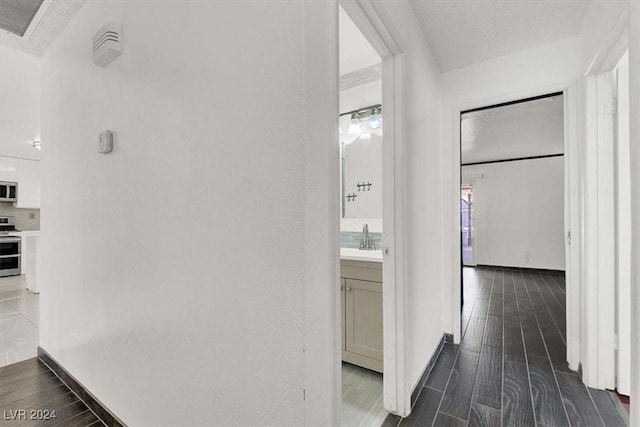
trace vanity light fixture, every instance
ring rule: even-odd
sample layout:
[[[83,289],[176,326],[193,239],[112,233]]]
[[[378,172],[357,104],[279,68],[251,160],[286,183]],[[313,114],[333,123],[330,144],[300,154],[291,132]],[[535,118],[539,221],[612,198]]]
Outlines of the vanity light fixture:
[[[380,117],[378,110],[379,109],[374,108],[368,120],[368,127],[371,129],[377,129],[379,128],[381,124]]]
[[[360,125],[360,121],[358,115],[354,112],[351,117],[350,124],[348,129],[348,133],[352,135],[360,134],[362,131]]]
[[[41,150],[41,141],[38,140],[34,140],[33,143],[33,147],[39,150]]]

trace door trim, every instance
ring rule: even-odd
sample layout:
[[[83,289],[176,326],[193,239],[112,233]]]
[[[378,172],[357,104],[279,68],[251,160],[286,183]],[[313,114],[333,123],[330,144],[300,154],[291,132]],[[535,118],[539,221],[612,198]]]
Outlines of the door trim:
[[[405,185],[403,128],[404,78],[405,59],[397,37],[386,23],[391,22],[382,9],[372,0],[340,0],[340,4],[382,59],[382,102],[385,111],[383,141],[383,231],[385,251],[383,262],[383,332],[384,336],[383,349],[384,366],[383,389],[383,404],[385,409],[403,417],[410,413],[410,393],[405,384],[405,301],[404,280],[406,268],[405,258],[406,244],[404,236],[405,222]]]
[[[562,92],[564,101],[564,174],[565,178],[564,205],[564,227],[566,237],[571,231],[571,245],[565,237],[565,255],[567,306],[567,358],[571,369],[577,370],[580,359],[580,291],[579,287],[580,235],[580,182],[577,138],[578,132],[578,98],[577,81],[570,81],[505,95],[477,100],[472,102],[454,106],[452,116],[453,142],[459,145],[461,136],[460,125],[461,112],[534,97],[556,92]],[[454,330],[454,342],[459,344],[461,337],[461,289],[455,285],[461,283],[462,273],[461,262],[454,261],[453,266],[453,291],[452,310]],[[460,218],[461,210],[459,199],[461,180],[460,170],[461,166],[460,150],[454,150],[454,164],[458,172],[454,174],[451,190],[456,195],[450,199],[454,201],[454,210],[456,218]],[[460,222],[455,220],[451,236],[453,243],[452,260],[457,260],[461,257]]]

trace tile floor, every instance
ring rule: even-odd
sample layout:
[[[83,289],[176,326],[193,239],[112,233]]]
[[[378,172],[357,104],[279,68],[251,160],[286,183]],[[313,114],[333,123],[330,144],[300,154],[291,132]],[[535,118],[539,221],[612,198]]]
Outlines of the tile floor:
[[[383,378],[382,374],[347,363],[343,361],[342,366],[342,426],[378,426],[382,424],[388,413],[383,407]]]
[[[39,329],[39,295],[26,290],[25,275],[0,278],[0,367],[35,357],[37,352]]]
[[[464,268],[464,286],[465,302],[462,312],[463,337],[460,345],[446,343],[409,417],[400,421],[399,426],[609,426],[628,426],[628,416],[615,397],[609,392],[585,387],[576,373],[570,370],[566,362],[565,323],[566,292],[563,274],[556,273],[494,268]]]

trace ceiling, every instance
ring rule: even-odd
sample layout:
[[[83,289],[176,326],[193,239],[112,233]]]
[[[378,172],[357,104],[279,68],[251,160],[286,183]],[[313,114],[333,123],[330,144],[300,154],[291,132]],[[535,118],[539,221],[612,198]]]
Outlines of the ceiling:
[[[578,34],[590,0],[512,0],[508,1],[494,0],[410,0],[421,28],[430,45],[442,72],[463,67],[515,52],[520,50],[555,41]]]
[[[462,148],[461,156],[462,164],[557,154],[564,153],[564,118],[563,95],[550,97],[468,113],[462,114],[461,133]]]
[[[364,69],[381,62],[381,59],[377,53],[362,34],[344,10],[340,6],[339,11],[339,68],[341,76],[355,71]]]
[[[4,31],[0,31],[0,44],[35,56],[40,57],[53,42],[71,20],[75,14],[83,4],[85,0],[53,0],[46,13],[33,32],[26,40],[16,35]]]

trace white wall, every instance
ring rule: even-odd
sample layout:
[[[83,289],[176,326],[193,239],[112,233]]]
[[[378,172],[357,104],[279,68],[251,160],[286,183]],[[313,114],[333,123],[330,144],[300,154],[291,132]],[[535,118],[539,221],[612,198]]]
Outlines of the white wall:
[[[582,75],[586,75],[606,61],[610,53],[609,49],[602,49],[603,45],[611,43],[610,39],[615,40],[622,34],[616,34],[618,26],[617,24],[629,2],[625,0],[609,1],[598,0],[590,3],[585,14],[579,35],[580,41],[579,49],[580,55],[580,71]]]
[[[41,152],[33,148],[33,141],[40,138],[41,80],[41,62],[39,58],[26,54],[3,45],[0,46],[0,155],[38,160]]]
[[[43,189],[42,248],[44,269],[41,299],[41,345],[128,425],[337,425],[339,408],[338,221],[338,152],[336,118],[338,113],[337,2],[102,2],[87,2],[43,58]],[[106,22],[119,22],[124,27],[124,53],[104,70],[92,65],[89,45],[92,34]],[[97,132],[109,128],[115,132],[115,150],[102,156],[96,150]]]
[[[564,270],[565,264],[564,231],[564,157],[540,159],[469,166],[462,167],[462,183],[468,183],[468,176],[474,177],[483,176],[473,182],[474,245],[474,260],[477,264],[499,266]]]
[[[460,249],[458,208],[459,204],[459,142],[455,138],[459,117],[456,111],[484,106],[506,101],[519,99],[536,94],[543,94],[555,91],[562,85],[580,77],[580,68],[579,41],[578,37],[571,37],[566,39],[525,50],[460,69],[450,71],[442,75],[443,89],[442,153],[445,182],[442,252],[447,254],[442,264],[443,283],[448,283],[455,287],[460,283],[459,270]],[[452,309],[448,318],[444,320],[446,331],[459,335],[459,313]],[[451,307],[459,296],[459,289],[443,292],[442,306]],[[565,103],[575,101],[565,97]]]
[[[442,167],[440,147],[441,95],[441,84],[440,73],[430,48],[423,36],[409,3],[388,1],[380,4],[380,13],[391,25],[390,30],[398,42],[403,53],[402,64],[404,73],[401,88],[405,97],[402,115],[404,144],[402,148],[405,160],[404,167],[406,186],[404,191],[405,209],[404,272],[405,309],[404,316],[405,332],[405,375],[404,382],[408,395],[413,390],[444,333],[443,319],[449,308],[441,306],[441,297],[446,287],[441,275],[441,265],[445,260],[441,250],[442,196]]]

